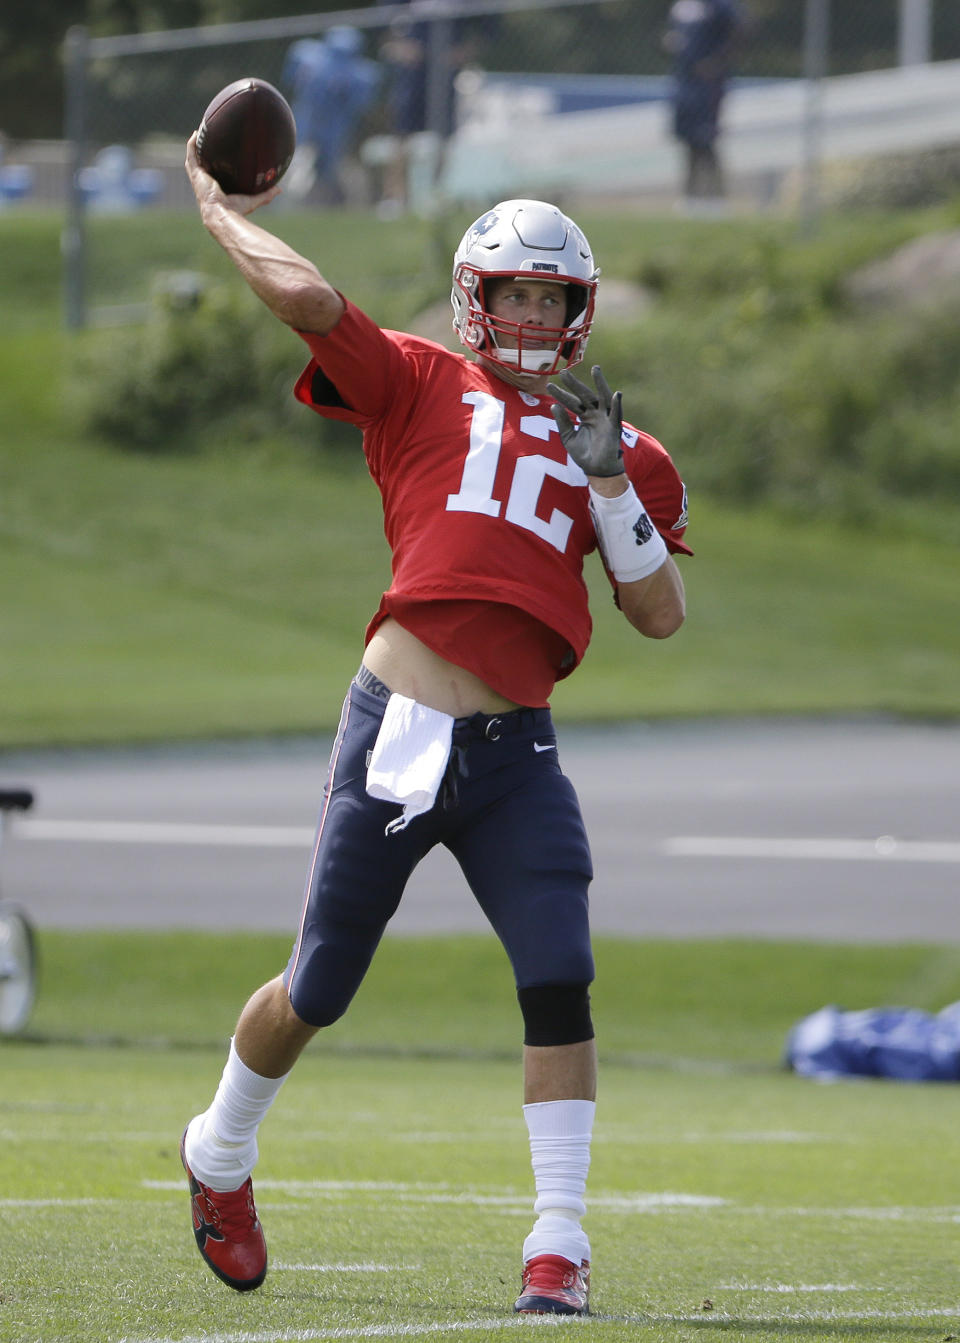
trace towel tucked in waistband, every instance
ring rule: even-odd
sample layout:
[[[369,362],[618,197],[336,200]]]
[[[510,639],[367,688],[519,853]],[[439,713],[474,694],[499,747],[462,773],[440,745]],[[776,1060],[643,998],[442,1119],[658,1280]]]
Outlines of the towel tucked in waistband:
[[[366,790],[371,797],[403,804],[403,813],[387,825],[386,833],[391,834],[403,829],[417,816],[432,809],[445,772],[451,749],[454,718],[397,693],[391,693],[367,769]]]

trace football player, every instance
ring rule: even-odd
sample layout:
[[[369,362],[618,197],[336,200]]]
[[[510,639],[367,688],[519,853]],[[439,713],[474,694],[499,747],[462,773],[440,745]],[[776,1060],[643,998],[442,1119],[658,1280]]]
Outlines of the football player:
[[[588,919],[591,858],[579,804],[560,763],[548,701],[554,685],[580,663],[592,632],[582,561],[599,544],[619,608],[635,630],[656,640],[673,634],[684,618],[684,586],[670,552],[686,552],[684,486],[663,446],[621,420],[620,399],[594,367],[592,387],[567,370],[582,361],[594,314],[598,272],[583,232],[556,207],[536,200],[502,201],[468,228],[453,260],[453,322],[467,356],[406,333],[382,329],[334,288],[310,262],[247,217],[275,194],[228,198],[199,165],[191,139],[186,165],[205,225],[269,309],[302,337],[311,355],[294,394],[322,416],[356,425],[383,505],[393,578],[367,628],[361,666],[348,691],[334,742],[295,946],[286,970],[255,992],[242,1011],[213,1103],[186,1126],[181,1153],[190,1184],[196,1242],[210,1269],[238,1291],[257,1287],[266,1273],[266,1249],[251,1186],[258,1127],[307,1041],[346,1012],[415,866],[436,843],[450,848],[511,961],[524,1031],[524,1105],[535,1185],[534,1222],[524,1244],[519,1313],[587,1314],[591,1247],[582,1226],[596,1091],[596,1053],[588,990],[594,974]]]

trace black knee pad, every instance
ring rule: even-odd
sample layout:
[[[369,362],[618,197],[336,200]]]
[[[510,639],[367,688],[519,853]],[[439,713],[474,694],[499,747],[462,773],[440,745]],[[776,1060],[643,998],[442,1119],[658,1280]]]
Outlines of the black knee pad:
[[[517,995],[525,1026],[524,1041],[526,1045],[538,1047],[558,1046],[582,1042],[595,1038],[590,1009],[589,983],[543,985],[517,989]]]

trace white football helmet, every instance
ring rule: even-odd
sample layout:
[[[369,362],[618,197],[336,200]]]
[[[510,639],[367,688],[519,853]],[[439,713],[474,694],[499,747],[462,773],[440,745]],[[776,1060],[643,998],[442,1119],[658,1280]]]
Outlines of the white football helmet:
[[[582,361],[593,318],[598,271],[594,264],[589,244],[577,225],[553,205],[530,199],[515,199],[499,203],[474,222],[466,232],[455,253],[451,297],[454,313],[453,325],[463,345],[482,354],[492,362],[512,370],[538,374],[551,374]],[[567,309],[563,325],[556,328],[527,325],[492,317],[486,309],[484,282],[494,277],[552,280],[566,285]],[[498,338],[508,337],[511,345],[503,347]]]

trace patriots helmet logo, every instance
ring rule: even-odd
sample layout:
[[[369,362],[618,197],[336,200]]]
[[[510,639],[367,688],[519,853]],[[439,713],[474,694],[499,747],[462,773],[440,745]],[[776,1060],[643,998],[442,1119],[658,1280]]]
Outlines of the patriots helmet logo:
[[[461,250],[468,250],[472,247],[488,232],[498,223],[498,216],[496,210],[490,210],[473,224],[465,240],[461,245]]]

